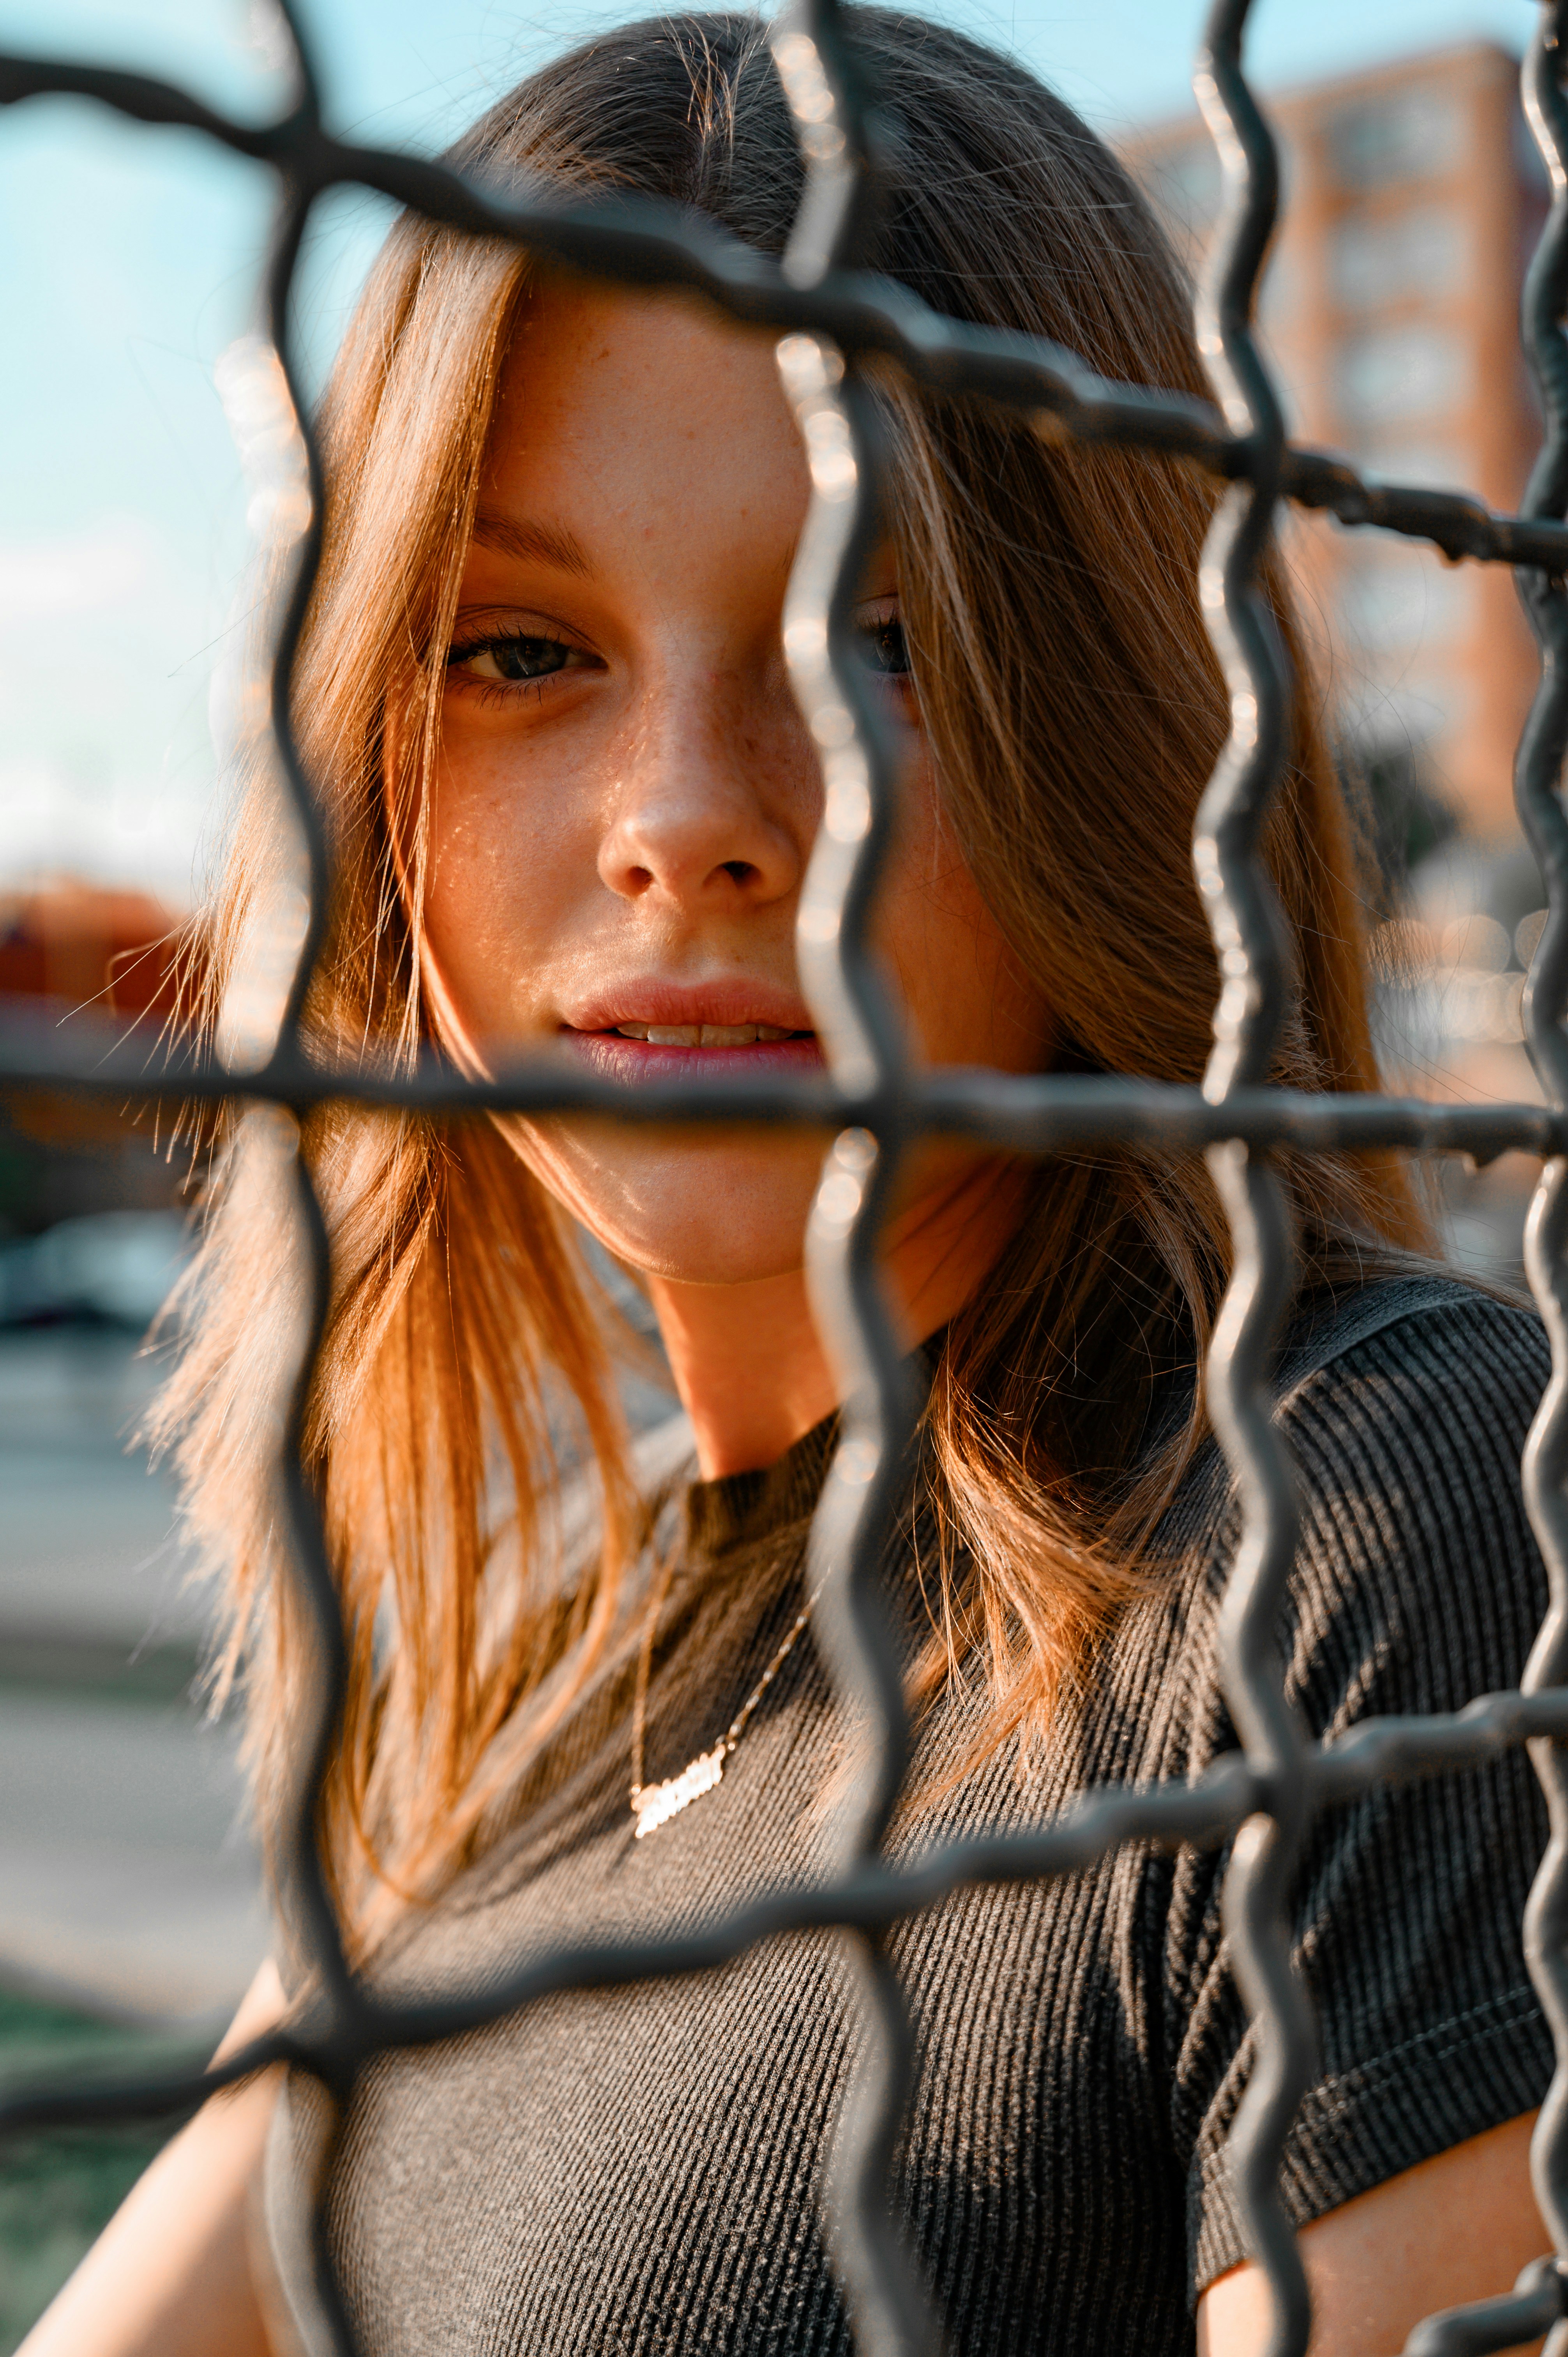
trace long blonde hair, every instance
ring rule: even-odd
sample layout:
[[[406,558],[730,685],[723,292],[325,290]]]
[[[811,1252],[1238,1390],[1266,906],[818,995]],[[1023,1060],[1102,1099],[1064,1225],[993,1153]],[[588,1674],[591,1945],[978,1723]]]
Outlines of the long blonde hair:
[[[429,1891],[462,1856],[486,1806],[567,1710],[610,1643],[638,1519],[615,1375],[616,1325],[564,1216],[493,1126],[332,1105],[310,1113],[301,1136],[333,1240],[332,1309],[307,1429],[350,1645],[349,1705],[326,1799],[332,1852],[350,1914],[368,1921],[375,1891]],[[1212,486],[1172,459],[1047,445],[1015,414],[917,394],[890,371],[879,380],[894,455],[890,500],[913,669],[947,810],[991,909],[1061,1023],[1071,1066],[1192,1082],[1207,1055],[1217,966],[1187,861],[1195,806],[1226,732],[1226,696],[1196,598]],[[1152,1448],[1145,1430],[1158,1379],[1202,1352],[1228,1269],[1227,1229],[1201,1163],[1139,1151],[1042,1163],[1003,1262],[944,1336],[927,1422],[940,1558],[919,1694],[933,1695],[955,1658],[983,1658],[995,1699],[988,1742],[1040,1725],[1145,1563],[1147,1539],[1205,1428],[1199,1399],[1183,1430]],[[441,679],[498,382],[529,268],[516,251],[405,219],[394,228],[340,357],[321,419],[329,489],[325,552],[297,674],[297,730],[331,817],[337,882],[307,1021],[337,1047],[407,1054],[433,1031],[419,920]],[[1185,287],[1146,206],[1108,149],[1026,71],[950,30],[903,14],[852,7],[846,19],[867,77],[901,127],[877,221],[875,263],[942,311],[1060,340],[1108,375],[1204,393]],[[800,187],[795,143],[757,18],[698,14],[652,19],[591,42],[503,99],[454,152],[467,168],[649,192],[705,213],[764,251],[781,251]],[[261,1370],[287,1354],[280,1234],[226,1115],[183,1353],[160,1410],[199,1540],[228,1567],[231,1674],[243,1663],[263,1798],[276,1786],[301,1656],[265,1472],[274,1439]],[[1282,576],[1272,594],[1298,664],[1293,751],[1265,846],[1296,954],[1274,1077],[1312,1091],[1372,1087],[1356,858]],[[1285,1165],[1307,1282],[1329,1283],[1425,1234],[1395,1165],[1326,1157]],[[214,1029],[279,856],[276,810],[258,782],[202,930],[202,1025]],[[564,1450],[596,1473],[603,1541],[585,1576],[563,1583],[555,1524]]]

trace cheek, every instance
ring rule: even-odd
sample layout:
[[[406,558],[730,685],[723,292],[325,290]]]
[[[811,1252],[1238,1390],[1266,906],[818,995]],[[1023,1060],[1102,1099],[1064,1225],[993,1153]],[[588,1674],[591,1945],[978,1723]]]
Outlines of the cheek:
[[[519,775],[521,764],[501,748],[465,748],[459,731],[455,744],[444,748],[433,800],[424,901],[427,943],[447,993],[467,1023],[481,1032],[505,1037],[525,1024],[538,977],[570,924],[572,909],[581,896],[580,866],[584,856],[572,815],[547,779]]]
[[[493,837],[454,828],[433,839],[424,911],[427,946],[451,1002],[476,1036],[494,1036],[514,1016],[515,975],[528,967],[527,908],[519,906],[510,866]]]
[[[878,944],[894,971],[915,1042],[931,1064],[987,1065],[1012,1072],[1045,1069],[1052,1052],[1057,1028],[1046,996],[1028,979],[979,890],[950,828],[941,816],[928,755],[922,748],[909,765],[897,844],[873,921]]]
[[[510,1144],[544,1188],[614,1255],[646,1276],[705,1285],[763,1281],[800,1268],[809,1211],[830,1139],[824,1135],[753,1131],[721,1135],[618,1128],[608,1123],[517,1123],[504,1125]]]

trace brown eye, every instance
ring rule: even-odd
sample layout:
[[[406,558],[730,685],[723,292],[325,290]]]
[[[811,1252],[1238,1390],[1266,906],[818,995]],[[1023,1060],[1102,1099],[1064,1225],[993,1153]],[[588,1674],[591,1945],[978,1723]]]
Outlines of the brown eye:
[[[865,626],[860,633],[866,659],[873,670],[882,676],[899,677],[908,676],[910,666],[903,625],[897,618]]]
[[[465,647],[453,647],[448,658],[448,669],[462,669],[470,678],[493,682],[527,683],[547,677],[565,668],[575,650],[561,640],[546,637],[515,634]]]

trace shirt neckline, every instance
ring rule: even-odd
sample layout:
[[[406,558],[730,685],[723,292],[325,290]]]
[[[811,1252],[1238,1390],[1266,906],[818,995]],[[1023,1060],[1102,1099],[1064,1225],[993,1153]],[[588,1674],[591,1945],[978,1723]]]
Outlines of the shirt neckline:
[[[710,1564],[730,1552],[762,1543],[811,1518],[819,1499],[841,1426],[836,1409],[798,1439],[775,1464],[690,1483],[683,1500],[687,1560]]]

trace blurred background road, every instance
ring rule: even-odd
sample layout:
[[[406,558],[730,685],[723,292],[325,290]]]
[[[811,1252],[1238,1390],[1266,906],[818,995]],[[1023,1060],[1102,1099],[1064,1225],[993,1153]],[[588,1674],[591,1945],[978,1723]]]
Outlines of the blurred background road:
[[[175,1536],[170,1490],[124,1442],[151,1376],[126,1331],[64,1325],[0,1331],[0,1979],[131,2018],[216,2018],[241,1994],[265,1948],[255,1857],[242,1824],[231,1727],[205,1725],[190,1695],[204,1624],[205,1597],[190,1586]]]

